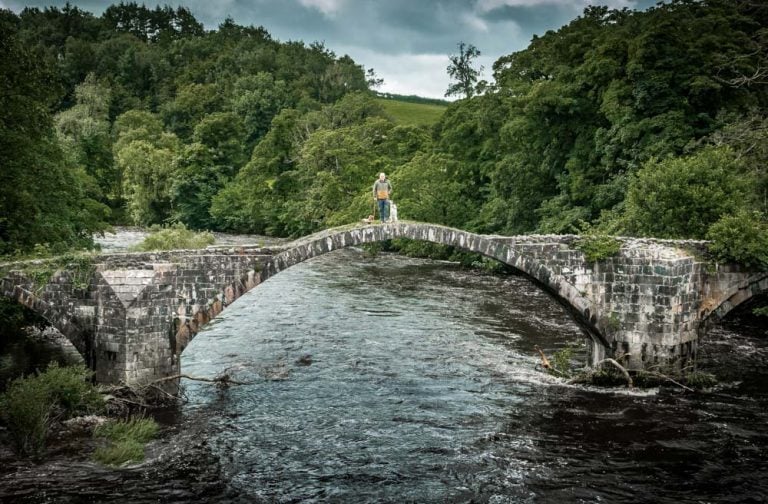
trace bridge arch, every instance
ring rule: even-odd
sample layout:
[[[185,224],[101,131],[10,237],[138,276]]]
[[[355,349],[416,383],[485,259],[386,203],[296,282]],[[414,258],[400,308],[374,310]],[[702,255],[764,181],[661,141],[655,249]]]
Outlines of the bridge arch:
[[[43,319],[52,327],[61,333],[72,345],[87,364],[91,365],[93,360],[91,338],[93,322],[88,316],[82,313],[73,313],[44,299],[28,289],[21,286],[27,281],[23,276],[16,274],[0,279],[0,294],[9,299],[30,310]],[[66,273],[60,272],[56,278],[66,282],[67,280]]]
[[[724,318],[733,310],[742,304],[761,294],[768,293],[768,272],[763,272],[752,275],[746,279],[729,286],[715,301],[710,303],[711,309],[707,310],[707,306],[702,314],[701,335],[705,334],[712,326],[718,323]]]
[[[591,352],[593,361],[601,359],[609,345],[602,332],[595,326],[600,312],[586,296],[557,271],[550,267],[533,254],[525,254],[525,247],[516,247],[515,238],[482,235],[438,225],[418,223],[397,222],[363,227],[335,228],[319,232],[286,245],[287,249],[274,255],[263,267],[260,277],[260,283],[290,267],[315,257],[340,249],[385,241],[398,238],[403,238],[449,246],[468,252],[477,253],[505,264],[524,275],[550,294],[567,309],[592,340]]]

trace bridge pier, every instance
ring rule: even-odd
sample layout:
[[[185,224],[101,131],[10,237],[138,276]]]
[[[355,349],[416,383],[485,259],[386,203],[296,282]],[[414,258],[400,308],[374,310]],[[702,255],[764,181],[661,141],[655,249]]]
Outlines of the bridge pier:
[[[124,257],[114,257],[98,269],[108,288],[99,305],[106,308],[100,319],[97,341],[107,352],[100,355],[100,360],[114,363],[103,366],[111,370],[103,379],[107,382],[146,383],[180,374],[180,354],[201,328],[219,314],[224,308],[260,282],[260,272],[264,263],[272,254],[259,248],[241,248],[198,251],[188,251],[181,255],[162,256],[152,255],[143,258],[143,268],[120,269]],[[161,382],[164,390],[176,392],[178,379]],[[97,359],[97,379],[100,379]]]

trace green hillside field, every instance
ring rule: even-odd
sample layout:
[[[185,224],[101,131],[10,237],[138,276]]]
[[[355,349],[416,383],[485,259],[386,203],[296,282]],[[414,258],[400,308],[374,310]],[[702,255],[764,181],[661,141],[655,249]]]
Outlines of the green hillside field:
[[[399,124],[426,125],[431,125],[437,122],[446,110],[447,106],[429,104],[413,103],[390,99],[377,98],[376,100],[395,121]]]

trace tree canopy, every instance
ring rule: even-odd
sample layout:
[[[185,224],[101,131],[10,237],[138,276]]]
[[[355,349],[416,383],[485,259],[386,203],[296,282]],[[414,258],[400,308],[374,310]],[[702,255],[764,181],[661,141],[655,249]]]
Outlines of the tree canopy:
[[[385,171],[393,182],[401,216],[491,233],[576,232],[592,228],[612,233],[681,238],[726,237],[731,223],[754,238],[752,245],[721,249],[738,256],[759,249],[768,211],[768,117],[768,4],[746,0],[673,0],[641,12],[592,6],[564,27],[534,37],[526,49],[503,56],[493,64],[491,81],[478,84],[473,62],[480,50],[462,42],[447,71],[457,81],[450,89],[464,98],[449,105],[436,126],[399,124],[375,101],[376,73],[318,43],[278,42],[263,27],[241,26],[229,19],[209,32],[184,8],[149,8],[132,3],[113,5],[100,18],[73,7],[24,10],[19,16],[2,10],[2,68],[3,90],[0,126],[3,158],[0,236],[4,252],[45,243],[74,243],[103,228],[109,206],[112,222],[151,224],[180,222],[189,227],[294,236],[359,219],[371,213],[370,185],[378,172]]]

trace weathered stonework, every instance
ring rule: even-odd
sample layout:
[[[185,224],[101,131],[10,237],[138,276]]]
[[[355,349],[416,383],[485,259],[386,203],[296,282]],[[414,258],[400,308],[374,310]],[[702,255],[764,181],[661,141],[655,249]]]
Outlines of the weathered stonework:
[[[203,325],[220,313],[224,307],[259,283],[262,266],[274,254],[257,248],[229,248],[212,250],[114,254],[94,257],[95,268],[88,289],[76,290],[66,270],[56,273],[44,289],[39,290],[20,272],[8,273],[1,281],[2,295],[14,298],[42,315],[71,340],[95,371],[97,381],[104,383],[139,382],[179,373],[179,356],[189,341]]]
[[[96,266],[87,289],[77,289],[67,269],[57,273],[42,290],[36,290],[31,281],[18,271],[5,274],[1,282],[2,292],[43,315],[69,338],[95,370],[99,382],[141,382],[174,374],[180,371],[179,356],[196,333],[233,301],[268,278],[293,265],[336,249],[398,238],[406,238],[454,246],[504,262],[530,277],[567,305],[591,337],[593,363],[607,356],[622,357],[630,368],[677,370],[695,362],[697,341],[710,325],[736,306],[768,288],[768,273],[745,271],[731,264],[714,268],[702,259],[705,242],[618,238],[622,243],[619,255],[601,262],[588,262],[574,245],[578,237],[571,235],[498,236],[478,235],[436,225],[400,222],[391,224],[331,229],[269,250],[260,247],[210,248],[205,250],[101,255],[93,258]]]

